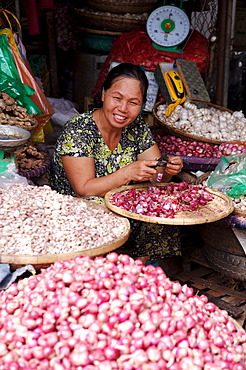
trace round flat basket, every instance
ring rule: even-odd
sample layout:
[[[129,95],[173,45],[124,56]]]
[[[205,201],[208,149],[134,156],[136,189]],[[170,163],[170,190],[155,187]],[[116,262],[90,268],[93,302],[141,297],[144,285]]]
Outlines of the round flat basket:
[[[244,210],[239,209],[241,208],[236,208],[235,206],[233,213],[235,215],[242,217],[246,217],[246,211]]]
[[[205,205],[200,207],[199,207],[198,211],[183,211],[179,212],[172,218],[160,217],[148,216],[137,213],[131,212],[118,207],[111,203],[111,196],[118,192],[123,194],[127,192],[133,188],[137,191],[143,190],[147,191],[149,186],[154,186],[149,183],[148,184],[123,186],[108,192],[105,196],[105,203],[109,209],[125,217],[150,223],[164,224],[175,225],[191,225],[202,224],[216,221],[221,219],[229,215],[233,211],[234,207],[232,199],[223,193],[206,188],[207,191],[214,195],[214,198]],[[162,183],[156,186],[166,186],[167,184]]]
[[[129,1],[121,0],[123,1],[117,0],[86,0],[86,4],[87,3],[89,7],[91,7],[100,11],[104,11],[114,13],[122,13],[120,14],[129,13],[140,13],[149,12],[153,10],[158,6],[159,2],[159,0],[133,0]]]
[[[51,156],[49,155],[47,155],[44,162],[42,166],[38,168],[32,170],[24,171],[19,170],[19,174],[22,176],[27,178],[28,179],[41,177],[43,175],[48,171],[51,165]]]
[[[88,249],[84,249],[79,251],[75,251],[70,253],[58,254],[51,254],[29,255],[4,254],[0,254],[0,263],[7,263],[16,268],[29,264],[33,265],[37,269],[46,268],[56,261],[61,261],[74,258],[77,256],[87,256],[94,257],[103,255],[112,251],[118,248],[126,242],[129,236],[130,232],[130,224],[128,219],[123,217],[116,214],[115,217],[119,217],[124,227],[124,232],[116,237],[113,241],[107,243],[97,247]],[[82,201],[88,203],[92,208],[102,210],[106,212],[111,212],[105,205],[90,201],[78,198],[78,201]]]
[[[204,142],[208,143],[212,145],[218,145],[222,144],[225,140],[224,141],[216,140],[211,140],[208,138],[201,136],[192,135],[182,130],[175,128],[168,124],[164,121],[159,118],[157,114],[157,109],[159,105],[165,104],[165,102],[163,101],[158,101],[160,102],[156,103],[153,109],[153,113],[154,119],[163,129],[167,134],[179,137],[184,140],[195,141]],[[208,107],[214,107],[214,108],[222,111],[226,111],[230,113],[233,113],[230,110],[220,106],[209,103],[208,102]]]
[[[131,18],[122,17],[114,15],[115,16],[103,15],[85,11],[82,9],[74,9],[74,11],[80,21],[82,22],[83,26],[98,28],[101,30],[115,31],[120,32],[128,32],[138,26],[145,26],[146,20],[137,19],[133,17]]]

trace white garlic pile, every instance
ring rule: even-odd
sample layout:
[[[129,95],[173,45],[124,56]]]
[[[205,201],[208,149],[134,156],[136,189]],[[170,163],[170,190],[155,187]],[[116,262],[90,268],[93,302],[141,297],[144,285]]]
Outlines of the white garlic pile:
[[[74,252],[99,247],[115,241],[115,239],[125,235],[127,227],[126,223],[122,221],[122,218],[116,216],[111,212],[107,212],[102,208],[94,208],[88,203],[68,195],[63,195],[51,190],[48,186],[39,187],[30,185],[17,184],[13,186],[0,187],[0,254],[32,255],[45,254],[57,254]]]
[[[233,200],[234,206],[235,208],[246,212],[246,196],[241,196],[241,197],[234,199]]]
[[[158,118],[175,129],[179,129],[185,133],[190,135],[217,141],[229,141],[234,140],[245,141],[246,133],[246,119],[242,111],[236,111],[232,113],[220,110],[214,107],[199,108],[193,103],[187,101],[182,105],[177,105],[169,117],[166,117],[165,112],[167,109],[167,104],[160,104],[157,108],[156,113]]]

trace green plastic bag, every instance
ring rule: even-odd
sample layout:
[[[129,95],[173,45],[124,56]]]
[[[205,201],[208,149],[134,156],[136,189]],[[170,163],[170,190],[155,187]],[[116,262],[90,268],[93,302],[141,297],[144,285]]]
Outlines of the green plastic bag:
[[[16,100],[19,105],[27,109],[27,113],[37,115],[43,114],[42,110],[36,105],[30,97],[30,95],[34,95],[35,92],[34,89],[27,85],[23,84],[21,80],[17,69],[15,63],[13,55],[8,42],[8,36],[5,34],[0,34],[0,91],[7,93],[11,97]]]
[[[222,157],[220,161],[208,179],[207,185],[211,188],[219,191],[235,199],[246,194],[246,153],[242,154],[236,154],[228,156]]]

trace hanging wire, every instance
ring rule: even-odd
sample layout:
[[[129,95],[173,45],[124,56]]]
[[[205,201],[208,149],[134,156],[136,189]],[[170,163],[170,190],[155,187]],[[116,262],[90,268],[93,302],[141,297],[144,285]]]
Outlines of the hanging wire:
[[[9,24],[8,17],[11,22],[13,31],[15,32],[19,31],[19,26],[17,22],[15,21],[14,20],[9,13],[9,12],[18,17],[16,13],[16,1],[12,0],[8,0],[2,1],[0,0],[0,9],[6,10],[6,12],[4,15],[4,12],[0,12],[0,27],[1,29],[10,27]],[[6,13],[8,15],[7,19],[5,15]]]

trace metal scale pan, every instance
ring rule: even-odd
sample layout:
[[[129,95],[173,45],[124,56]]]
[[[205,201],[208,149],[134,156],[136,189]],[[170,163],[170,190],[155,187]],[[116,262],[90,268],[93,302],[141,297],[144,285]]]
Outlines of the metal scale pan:
[[[11,163],[15,163],[14,150],[15,149],[21,146],[27,142],[31,135],[30,132],[24,129],[17,127],[6,125],[0,125],[0,175],[6,170],[8,169],[8,165]]]
[[[22,145],[26,143],[26,142],[30,137],[31,136],[30,132],[24,129],[17,127],[5,125],[0,125],[0,149],[8,149],[15,148]]]

